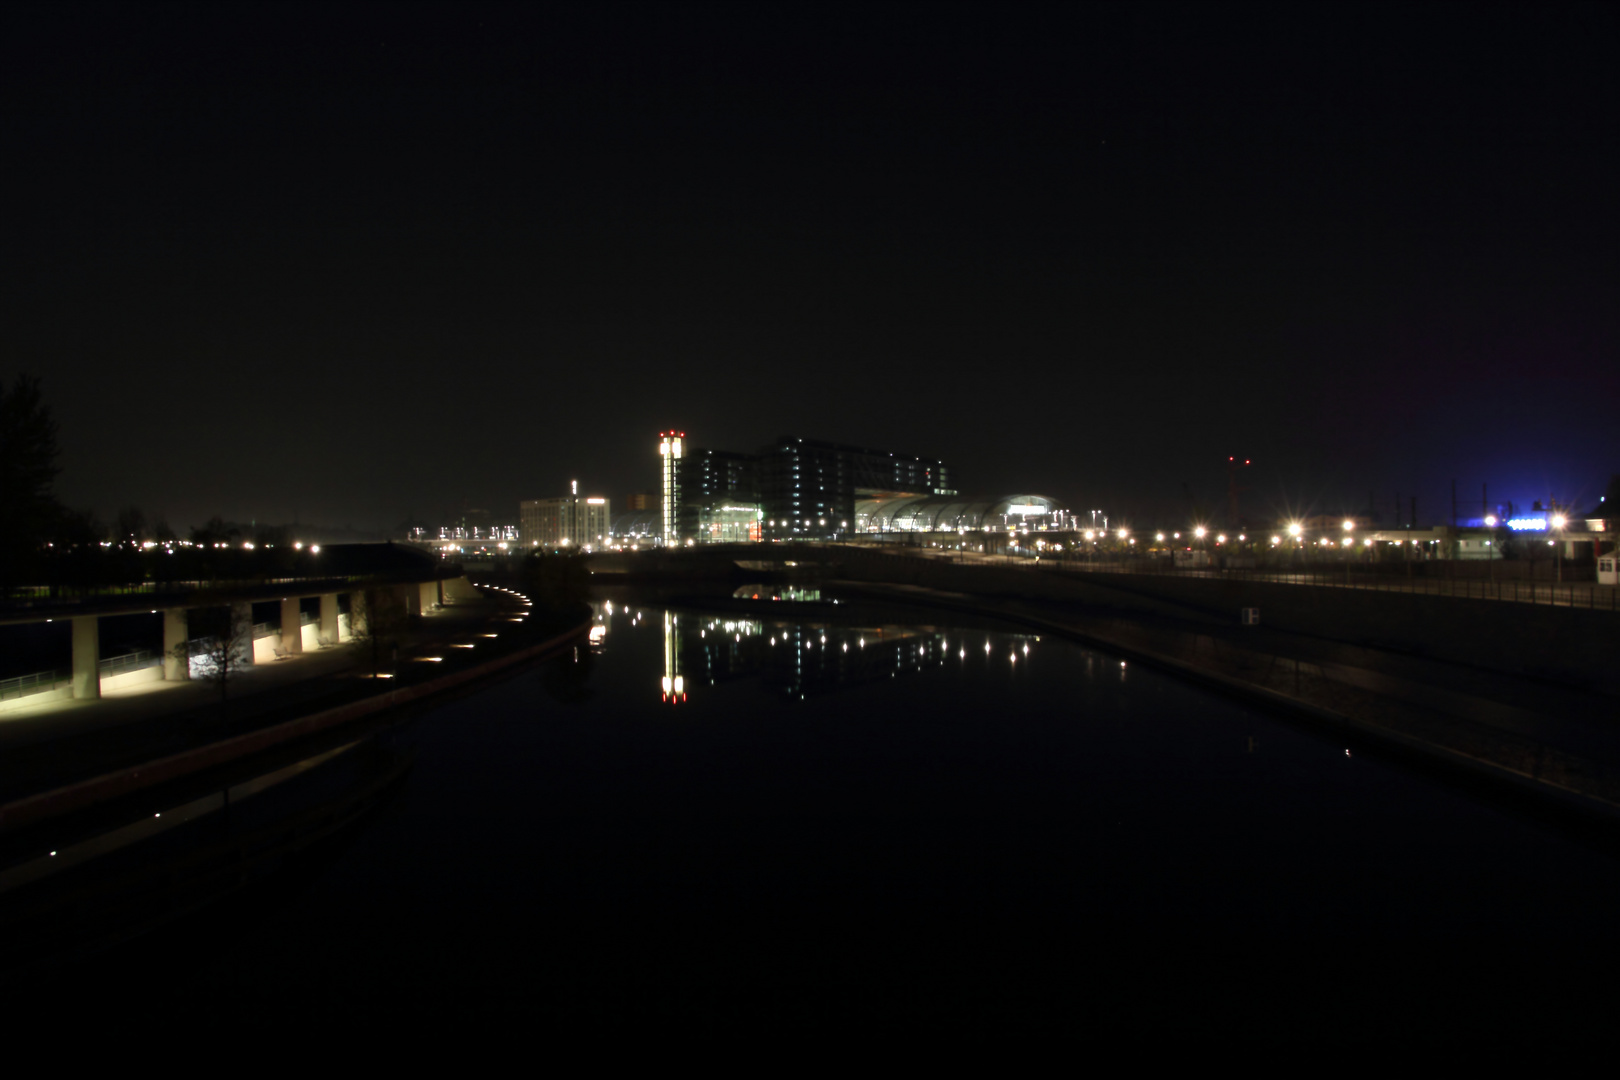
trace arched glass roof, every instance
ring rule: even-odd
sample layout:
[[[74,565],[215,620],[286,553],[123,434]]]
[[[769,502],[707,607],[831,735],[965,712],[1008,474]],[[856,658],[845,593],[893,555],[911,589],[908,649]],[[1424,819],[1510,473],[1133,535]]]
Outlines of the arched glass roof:
[[[957,496],[894,496],[856,500],[856,532],[916,532],[1003,529],[1010,525],[1041,521],[1062,513],[1065,508],[1055,499],[1037,494],[1015,494],[989,499],[974,499]]]

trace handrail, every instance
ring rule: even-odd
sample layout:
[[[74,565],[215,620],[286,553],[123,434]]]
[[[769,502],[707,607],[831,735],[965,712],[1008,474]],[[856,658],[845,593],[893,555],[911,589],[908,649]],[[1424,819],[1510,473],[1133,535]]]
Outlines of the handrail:
[[[69,681],[62,672],[50,670],[0,680],[0,700],[25,696],[29,693],[45,692]]]

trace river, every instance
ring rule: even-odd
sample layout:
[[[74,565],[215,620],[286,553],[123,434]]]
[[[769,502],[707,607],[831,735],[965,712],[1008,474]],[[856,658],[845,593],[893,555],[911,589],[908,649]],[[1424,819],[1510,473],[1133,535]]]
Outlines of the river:
[[[1497,1007],[1581,1031],[1615,1002],[1579,988],[1613,963],[1620,870],[1613,858],[1511,808],[1087,647],[956,617],[818,602],[668,609],[621,594],[599,602],[591,643],[411,720],[416,764],[377,811],[284,872],[205,912],[46,976],[97,987],[97,1008],[135,1013],[201,1009],[215,1020],[249,1026],[334,1017],[417,1015],[439,1024],[529,1022],[580,1030],[643,1023],[1067,1028],[1197,1035],[1253,1028],[1256,1037],[1419,1037],[1494,1030]]]

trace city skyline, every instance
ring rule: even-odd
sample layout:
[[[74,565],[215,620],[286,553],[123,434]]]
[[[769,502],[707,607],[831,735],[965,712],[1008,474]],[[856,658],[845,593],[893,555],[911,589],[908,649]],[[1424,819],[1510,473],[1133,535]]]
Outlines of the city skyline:
[[[1004,11],[963,6],[750,12],[707,6],[532,10],[495,6],[188,8],[158,6],[7,9],[0,91],[14,163],[1,182],[9,222],[0,305],[11,343],[0,376],[35,373],[61,426],[63,502],[107,515],[132,502],[181,529],[214,516],[388,529],[403,519],[562,493],[572,478],[611,495],[654,490],[648,434],[680,423],[699,444],[753,449],[786,432],[952,461],[965,491],[1029,490],[1142,518],[1225,504],[1227,455],[1252,459],[1244,505],[1254,513],[1353,512],[1417,496],[1420,519],[1447,520],[1453,479],[1466,506],[1486,483],[1504,498],[1594,504],[1620,463],[1620,327],[1614,311],[1620,224],[1610,191],[1620,88],[1602,47],[1616,32],[1614,11],[1590,6],[1297,10],[1171,6]]]

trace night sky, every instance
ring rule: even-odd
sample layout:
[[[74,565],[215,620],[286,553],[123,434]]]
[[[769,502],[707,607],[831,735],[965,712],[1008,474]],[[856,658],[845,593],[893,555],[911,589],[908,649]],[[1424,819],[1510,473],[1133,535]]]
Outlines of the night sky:
[[[51,5],[0,13],[1,377],[35,372],[61,423],[63,501],[107,515],[131,501],[183,530],[209,516],[388,528],[410,515],[435,524],[470,504],[515,521],[517,500],[581,489],[613,496],[656,489],[656,433],[677,426],[694,445],[750,451],[789,433],[943,458],[972,492],[1036,491],[1142,521],[1224,501],[1226,455],[1254,458],[1247,508],[1341,512],[1417,494],[1421,520],[1448,520],[1452,478],[1473,510],[1483,480],[1497,498],[1595,501],[1620,463],[1620,145],[1615,6],[962,6],[698,6]]]

